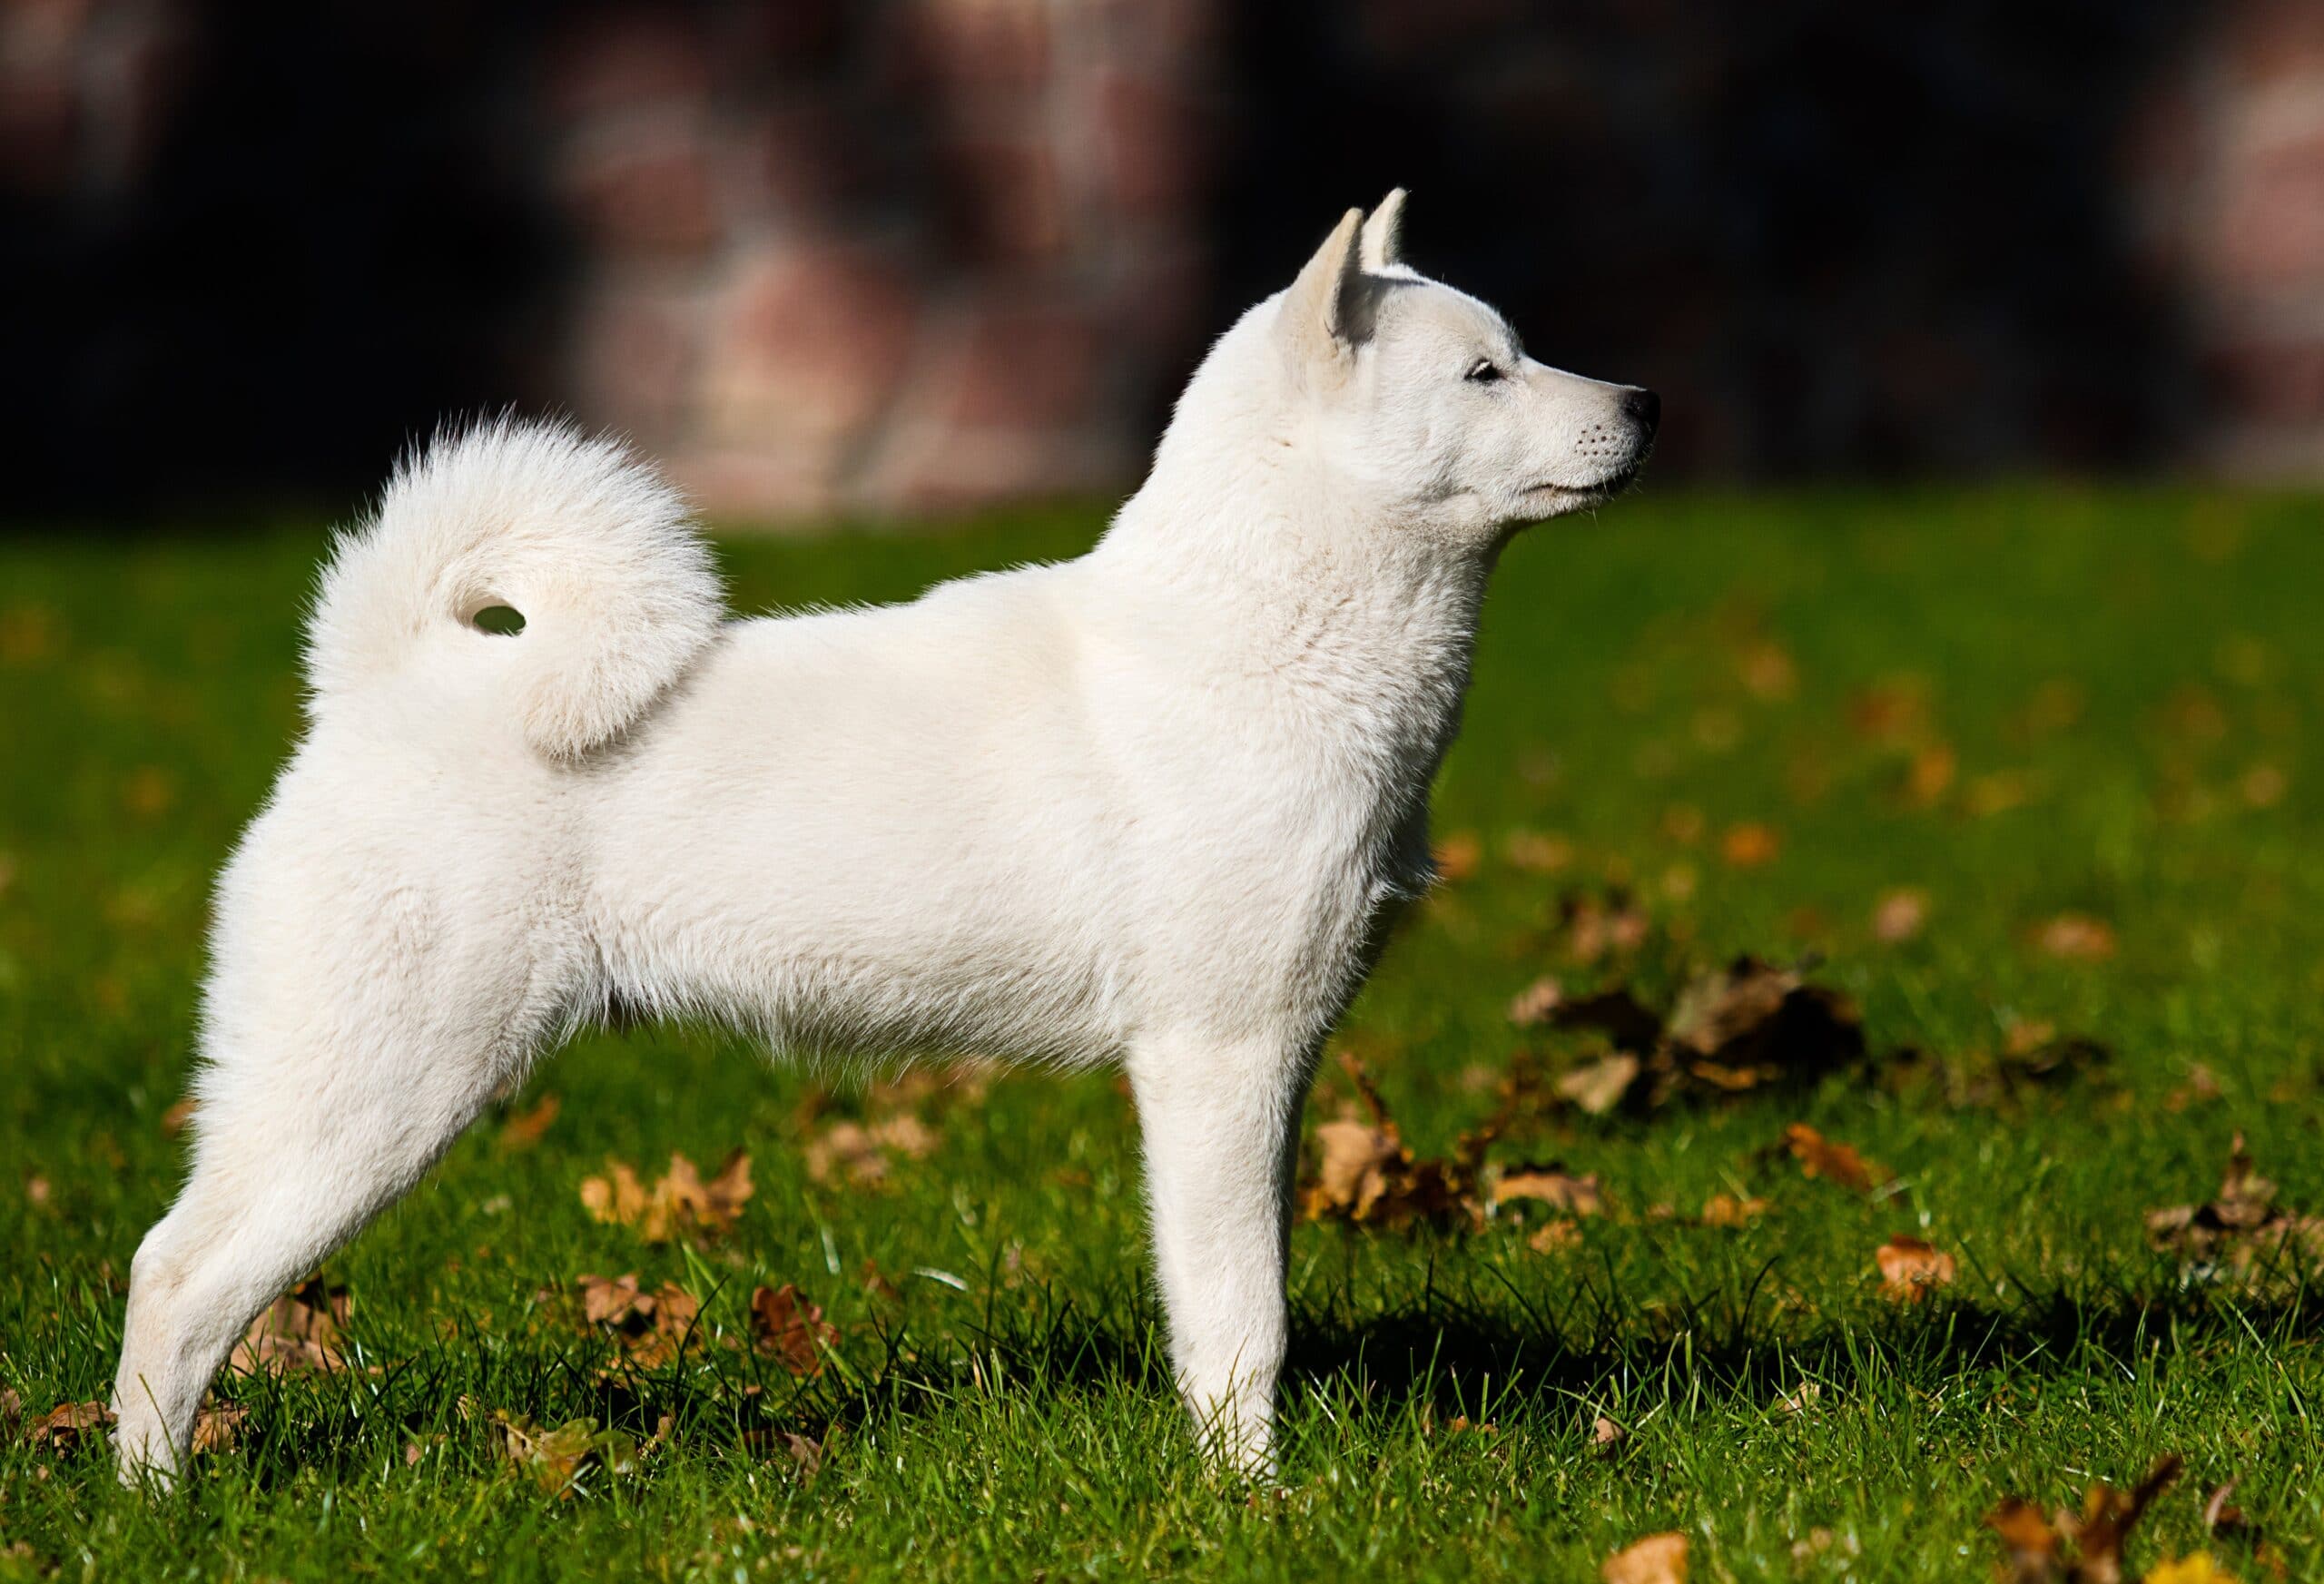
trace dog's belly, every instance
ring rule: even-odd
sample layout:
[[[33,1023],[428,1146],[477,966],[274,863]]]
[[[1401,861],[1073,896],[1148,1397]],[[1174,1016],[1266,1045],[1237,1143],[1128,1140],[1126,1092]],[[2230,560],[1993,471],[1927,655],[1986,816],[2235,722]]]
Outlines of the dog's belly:
[[[1119,1051],[1124,1023],[1116,971],[1059,886],[1034,865],[997,865],[883,841],[859,828],[844,854],[818,840],[743,845],[712,840],[610,867],[596,902],[592,929],[611,988],[623,1000],[671,1011],[708,1014],[745,1026],[779,1048],[820,1051],[972,1053],[1079,1062],[1102,1061]],[[803,836],[820,822],[802,819],[795,827]]]
[[[744,626],[591,796],[589,926],[615,994],[645,1007],[709,1012],[742,1022],[784,1047],[870,1051],[947,1049],[1069,1061],[1103,1061],[1122,1046],[1120,887],[1108,877],[1119,853],[1064,690],[1023,649],[973,643],[861,645],[855,619]]]

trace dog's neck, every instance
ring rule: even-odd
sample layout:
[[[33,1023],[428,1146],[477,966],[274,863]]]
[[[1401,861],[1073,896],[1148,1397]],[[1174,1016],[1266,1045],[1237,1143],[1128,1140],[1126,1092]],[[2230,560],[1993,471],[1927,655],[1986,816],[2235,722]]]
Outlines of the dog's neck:
[[[1206,639],[1197,660],[1219,676],[1248,680],[1279,692],[1334,743],[1334,754],[1369,765],[1372,780],[1418,784],[1379,790],[1400,800],[1423,792],[1455,731],[1467,686],[1482,596],[1498,547],[1460,550],[1358,502],[1355,490],[1335,487],[1327,467],[1287,447],[1255,464],[1166,442],[1146,486],[1124,507],[1092,559],[1116,574],[1115,585],[1156,609],[1201,613]]]

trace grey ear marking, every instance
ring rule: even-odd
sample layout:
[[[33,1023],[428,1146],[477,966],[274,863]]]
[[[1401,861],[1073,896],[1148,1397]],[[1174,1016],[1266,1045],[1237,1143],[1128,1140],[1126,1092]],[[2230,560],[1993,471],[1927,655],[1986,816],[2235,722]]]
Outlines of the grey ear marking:
[[[1361,261],[1364,269],[1374,272],[1401,264],[1401,234],[1403,215],[1407,194],[1402,187],[1391,191],[1364,222],[1362,231]]]

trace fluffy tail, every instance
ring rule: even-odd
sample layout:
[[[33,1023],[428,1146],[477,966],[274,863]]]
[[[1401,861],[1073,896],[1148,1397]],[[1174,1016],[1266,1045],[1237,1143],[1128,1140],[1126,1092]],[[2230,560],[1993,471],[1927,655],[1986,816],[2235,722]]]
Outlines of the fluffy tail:
[[[524,737],[543,754],[570,759],[603,743],[631,724],[711,641],[723,617],[723,592],[713,563],[675,491],[615,444],[586,437],[570,425],[497,421],[444,435],[400,465],[370,520],[340,537],[322,580],[308,637],[308,674],[321,714],[337,700],[441,665],[474,668],[488,655],[501,667]],[[478,611],[508,605],[525,619],[519,635],[487,637],[473,625]]]

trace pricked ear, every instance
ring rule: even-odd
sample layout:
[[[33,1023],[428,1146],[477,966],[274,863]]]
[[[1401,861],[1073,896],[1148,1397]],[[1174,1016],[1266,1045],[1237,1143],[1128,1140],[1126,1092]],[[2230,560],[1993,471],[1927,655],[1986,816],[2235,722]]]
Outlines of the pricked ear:
[[[1401,245],[1402,221],[1407,192],[1400,187],[1392,191],[1364,222],[1362,232],[1361,260],[1364,270],[1375,272],[1402,264]]]
[[[1370,317],[1363,290],[1359,238],[1363,212],[1351,207],[1302,271],[1281,302],[1278,332],[1296,366],[1334,367],[1371,333]]]

